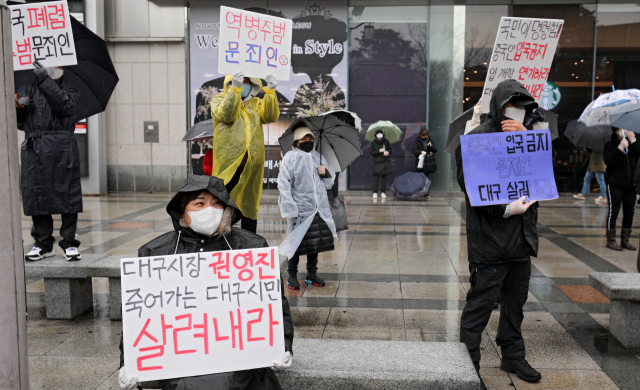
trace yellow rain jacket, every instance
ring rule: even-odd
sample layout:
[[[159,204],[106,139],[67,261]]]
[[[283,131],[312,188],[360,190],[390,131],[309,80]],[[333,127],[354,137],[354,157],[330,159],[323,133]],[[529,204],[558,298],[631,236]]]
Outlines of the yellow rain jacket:
[[[280,114],[275,91],[267,87],[263,87],[260,78],[250,78],[252,89],[249,95],[242,100],[241,96],[242,88],[231,86],[232,75],[226,75],[224,83],[224,92],[217,95],[212,99],[211,106],[212,115],[214,122],[214,131],[212,157],[212,176],[223,179],[225,184],[228,184],[241,164],[246,153],[247,161],[238,183],[230,194],[232,198],[246,217],[256,220],[258,216],[259,205],[263,184],[265,152],[264,143],[264,135],[262,125],[274,122],[278,119]],[[264,99],[259,99],[255,97],[261,89],[265,91]]]

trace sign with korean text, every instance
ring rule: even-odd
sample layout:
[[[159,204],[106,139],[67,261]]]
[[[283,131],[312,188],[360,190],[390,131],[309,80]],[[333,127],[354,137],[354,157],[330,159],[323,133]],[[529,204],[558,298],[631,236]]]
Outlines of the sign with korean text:
[[[514,79],[522,83],[539,104],[541,99],[564,23],[564,20],[529,18],[502,17],[493,50],[483,90],[481,106],[483,113],[488,113],[492,92],[499,83],[507,79]]]
[[[218,252],[204,252],[188,254],[121,259],[123,337],[126,372],[129,377],[136,376],[142,381],[202,375],[272,366],[274,361],[280,361],[284,353],[284,335],[278,249],[274,247]]]
[[[559,198],[554,175],[551,136],[549,130],[532,130],[528,131],[508,132],[461,135],[461,147],[466,191],[472,206],[483,206],[499,204],[508,204],[524,196],[529,200],[547,200]]]
[[[290,77],[292,37],[292,24],[291,20],[233,8],[221,6],[220,21],[218,72],[222,74],[233,74],[240,70],[244,72],[245,76],[263,78],[270,74],[274,75],[278,80],[288,81]]]
[[[58,67],[76,65],[77,63],[75,47],[72,32],[68,6],[66,1],[54,1],[43,3],[34,3],[10,6],[11,12],[13,58],[14,70],[34,69],[33,62],[37,60],[45,67]]]

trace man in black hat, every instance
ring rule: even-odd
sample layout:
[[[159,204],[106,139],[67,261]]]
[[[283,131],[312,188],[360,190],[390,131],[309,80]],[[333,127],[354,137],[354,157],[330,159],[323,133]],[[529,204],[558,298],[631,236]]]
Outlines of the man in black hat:
[[[460,328],[460,341],[466,344],[476,369],[479,373],[481,335],[487,325],[496,302],[500,300],[500,316],[496,341],[502,352],[501,369],[515,374],[521,379],[528,382],[538,382],[541,378],[540,373],[533,369],[525,359],[525,350],[521,327],[524,316],[523,307],[527,300],[531,270],[531,256],[537,256],[538,248],[537,222],[538,214],[536,201],[525,201],[525,197],[506,205],[471,207],[465,184],[461,147],[457,146],[456,153],[458,182],[465,193],[466,203],[466,222],[470,279],[471,286],[466,297],[467,302],[462,312]],[[523,131],[527,130],[524,124],[530,125],[537,104],[522,84],[514,80],[506,80],[497,85],[491,98],[490,111],[485,121],[469,134]]]

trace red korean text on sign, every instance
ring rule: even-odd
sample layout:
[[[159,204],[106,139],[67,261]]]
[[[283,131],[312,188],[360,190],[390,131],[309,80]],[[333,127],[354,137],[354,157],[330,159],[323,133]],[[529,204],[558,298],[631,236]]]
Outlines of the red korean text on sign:
[[[226,27],[237,30],[238,34],[237,36],[239,40],[240,38],[240,34],[242,26],[242,13],[236,14],[229,10],[225,16],[225,19],[229,25]]]

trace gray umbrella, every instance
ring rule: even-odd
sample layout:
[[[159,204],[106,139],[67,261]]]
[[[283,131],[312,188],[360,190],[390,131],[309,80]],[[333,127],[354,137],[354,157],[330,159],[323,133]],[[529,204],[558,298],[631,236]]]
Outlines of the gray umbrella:
[[[603,148],[606,142],[610,140],[612,132],[612,127],[607,125],[593,126],[587,126],[583,123],[577,120],[571,120],[568,124],[564,134],[577,148],[585,148],[595,150],[599,150]]]
[[[626,130],[631,131],[635,133],[640,133],[640,110],[633,111],[617,114],[611,115],[611,126]]]
[[[193,126],[185,135],[181,141],[192,141],[205,138],[212,138],[214,129],[213,124],[213,119],[209,119],[198,123]]]

